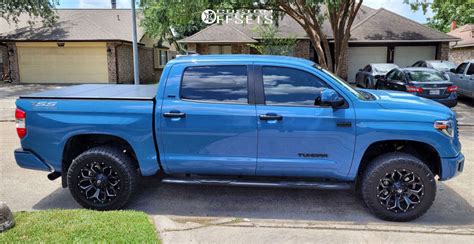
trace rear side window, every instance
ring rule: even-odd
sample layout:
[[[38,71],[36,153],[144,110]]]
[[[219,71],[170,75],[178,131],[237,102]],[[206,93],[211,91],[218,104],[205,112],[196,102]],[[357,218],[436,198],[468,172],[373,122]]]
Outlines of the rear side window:
[[[267,105],[291,105],[314,106],[315,100],[319,95],[321,91],[327,87],[325,83],[317,77],[307,72],[295,69],[282,67],[262,67],[263,81],[264,85],[265,99]]]
[[[193,100],[207,102],[236,103],[243,104],[248,104],[247,66],[197,66],[186,68],[183,75],[180,94],[182,99]]]

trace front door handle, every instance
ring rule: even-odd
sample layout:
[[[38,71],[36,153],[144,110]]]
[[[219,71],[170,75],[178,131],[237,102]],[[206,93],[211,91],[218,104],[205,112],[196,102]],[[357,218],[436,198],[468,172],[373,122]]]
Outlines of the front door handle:
[[[281,121],[283,118],[283,116],[275,114],[276,113],[266,113],[268,114],[261,115],[259,116],[260,120],[268,121],[270,120],[274,120]]]
[[[164,113],[163,114],[164,117],[167,118],[183,118],[187,115],[184,113],[176,110],[172,110],[172,111]]]

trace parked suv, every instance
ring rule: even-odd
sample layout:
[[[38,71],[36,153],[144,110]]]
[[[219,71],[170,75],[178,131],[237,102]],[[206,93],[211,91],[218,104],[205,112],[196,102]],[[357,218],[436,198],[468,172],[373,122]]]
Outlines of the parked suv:
[[[452,68],[456,68],[456,64],[455,63],[451,61],[441,60],[420,60],[413,64],[411,67],[419,67],[432,68],[442,72],[447,72],[451,70]]]
[[[357,86],[366,88],[370,89],[371,88],[375,88],[376,81],[381,78],[382,78],[391,70],[399,67],[395,64],[389,63],[373,63],[375,64],[370,64],[359,70],[360,71],[356,73],[356,79],[355,77],[356,84]]]
[[[458,136],[456,116],[450,109],[438,103],[406,93],[371,90],[356,90],[336,76],[308,60],[286,57],[251,55],[203,55],[177,58],[167,63],[157,86],[109,85],[82,85],[22,96],[16,102],[17,131],[22,148],[15,151],[16,162],[22,167],[48,171],[51,181],[61,176],[63,186],[68,187],[74,199],[84,207],[101,210],[117,209],[125,206],[137,189],[139,176],[147,176],[161,173],[163,183],[184,184],[217,184],[231,186],[294,187],[334,190],[356,188],[370,211],[382,219],[404,221],[415,219],[425,213],[433,203],[436,193],[436,178],[444,182],[463,171],[464,158]]]

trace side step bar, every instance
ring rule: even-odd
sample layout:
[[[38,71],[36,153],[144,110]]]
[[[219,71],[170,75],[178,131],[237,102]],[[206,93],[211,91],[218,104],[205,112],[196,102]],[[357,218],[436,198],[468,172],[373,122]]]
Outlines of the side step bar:
[[[274,188],[308,188],[312,189],[335,190],[347,190],[352,188],[352,184],[348,183],[328,182],[297,181],[253,181],[237,179],[209,179],[187,178],[166,178],[162,179],[162,183],[174,184],[207,185],[237,186],[267,187]]]

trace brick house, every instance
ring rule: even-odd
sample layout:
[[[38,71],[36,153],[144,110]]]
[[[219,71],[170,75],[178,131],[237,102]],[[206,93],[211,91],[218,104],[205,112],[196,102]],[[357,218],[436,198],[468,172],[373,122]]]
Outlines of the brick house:
[[[26,15],[20,16],[18,23],[9,23],[0,18],[0,72],[7,74],[12,81],[23,83],[133,83],[132,33],[131,10],[127,9],[57,9],[58,22],[51,27],[44,26],[40,19],[36,19],[33,25],[28,24],[30,17]],[[157,41],[145,35],[142,29],[138,27],[139,48],[140,82],[145,83],[156,82],[161,74],[163,67],[167,61],[175,56],[175,52],[170,51],[168,47],[157,46]]]
[[[395,63],[402,67],[411,65],[417,61],[425,59],[429,60],[436,59],[448,60],[449,42],[458,39],[423,25],[382,8],[378,9],[373,9],[363,5],[353,23],[346,60],[344,64],[342,77],[353,83],[356,72],[369,63]],[[187,45],[188,51],[194,51],[200,54],[217,54],[221,53],[246,54],[256,53],[248,44],[258,42],[260,38],[255,30],[256,23],[243,25],[231,21],[227,23],[214,24],[193,35],[178,41]],[[286,16],[279,20],[277,36],[286,37],[294,37],[298,40],[293,52],[293,56],[304,58],[316,61],[316,54],[306,33],[300,25],[291,18]],[[332,31],[328,22],[324,22],[323,29],[331,44],[332,38]]]
[[[456,42],[452,42],[450,45],[450,52],[449,59],[455,63],[459,64],[467,60],[474,60],[474,24],[467,24],[456,29],[456,24],[454,21],[452,24],[452,30],[448,34],[455,37],[460,38],[460,40]]]

